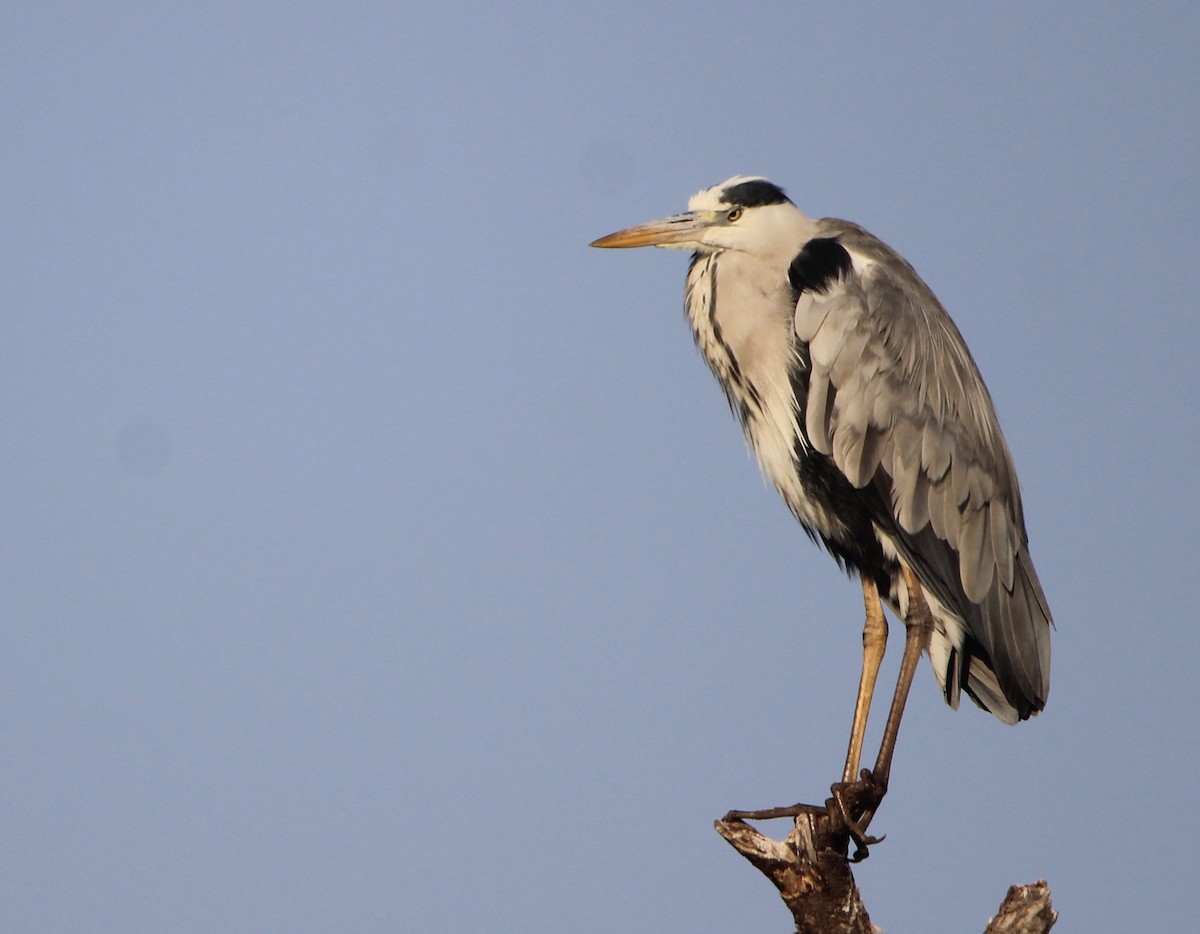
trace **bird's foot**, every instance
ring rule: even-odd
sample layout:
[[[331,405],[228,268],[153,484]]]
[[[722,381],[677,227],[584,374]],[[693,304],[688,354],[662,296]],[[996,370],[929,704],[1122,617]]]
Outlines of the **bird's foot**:
[[[877,778],[871,770],[864,769],[856,781],[835,783],[831,788],[832,797],[827,803],[831,819],[841,824],[855,844],[855,850],[849,861],[857,863],[869,857],[869,847],[883,841],[885,836],[875,837],[867,834],[867,828],[887,791],[887,778]]]
[[[806,814],[823,821],[832,832],[854,841],[855,852],[849,858],[851,862],[860,862],[869,856],[869,847],[882,842],[885,837],[868,835],[867,829],[887,790],[887,783],[869,770],[863,770],[857,780],[837,783],[831,786],[831,797],[821,806],[802,804],[756,810],[731,810],[722,818],[723,822],[793,818]]]

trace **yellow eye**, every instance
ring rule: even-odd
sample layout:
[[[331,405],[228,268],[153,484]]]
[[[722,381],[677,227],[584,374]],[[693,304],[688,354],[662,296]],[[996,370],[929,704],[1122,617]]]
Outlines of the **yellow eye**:
[[[727,221],[731,223],[735,222],[740,219],[743,213],[743,208],[739,207],[735,207],[727,213]]]

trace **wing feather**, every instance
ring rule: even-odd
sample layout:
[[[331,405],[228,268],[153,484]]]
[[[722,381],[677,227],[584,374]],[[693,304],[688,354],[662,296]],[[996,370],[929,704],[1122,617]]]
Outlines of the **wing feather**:
[[[946,502],[949,483],[944,480],[932,482],[927,499],[930,525],[936,536],[947,543],[953,548],[956,543],[956,538],[951,541],[946,520]]]
[[[905,532],[914,533],[920,531],[930,519],[927,504],[929,481],[921,469],[920,450],[921,435],[911,419],[905,418],[897,422],[892,432],[890,469],[893,485],[891,496],[894,513]]]
[[[988,503],[989,515],[989,526],[991,534],[991,551],[1000,583],[1007,590],[1011,591],[1013,587],[1014,561],[1016,553],[1016,544],[1011,533],[1012,529],[1004,510],[1002,500],[995,498]]]
[[[811,364],[803,424],[813,449],[829,457],[854,488],[877,490],[882,504],[875,524],[896,546],[924,584],[967,630],[966,664],[957,650],[949,653],[969,695],[1004,719],[1023,718],[1043,707],[1048,689],[1050,613],[1029,557],[1016,474],[989,395],[960,334],[935,297],[903,259],[862,229],[842,221],[823,221],[823,235],[836,237],[853,258],[852,269],[820,294],[804,293],[796,304],[794,334],[807,348]],[[947,697],[957,693],[958,683],[946,685]]]
[[[952,457],[952,435],[941,430],[934,420],[926,420],[923,429],[921,455],[922,465],[926,473],[932,481],[940,481],[949,469]]]
[[[994,570],[990,550],[990,537],[988,533],[988,511],[984,509],[969,509],[962,516],[958,546],[961,582],[966,597],[973,603],[981,603],[991,586]]]
[[[833,396],[829,393],[830,385],[827,378],[815,379],[810,380],[805,416],[807,434],[814,449],[823,454],[828,455],[832,453],[832,445],[831,441],[832,431],[830,421],[832,414]],[[813,374],[817,373],[814,367]]]
[[[794,328],[798,338],[805,344],[810,343],[817,332],[822,326],[832,309],[833,304],[823,296],[807,292],[801,295],[797,303],[794,319]]]

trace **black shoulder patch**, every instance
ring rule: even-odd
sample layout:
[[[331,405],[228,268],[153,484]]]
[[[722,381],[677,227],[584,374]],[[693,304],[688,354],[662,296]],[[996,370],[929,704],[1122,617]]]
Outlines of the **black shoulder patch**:
[[[764,179],[755,179],[727,187],[722,191],[721,198],[725,203],[749,208],[767,205],[790,202],[782,188]]]
[[[789,266],[789,281],[798,296],[804,292],[825,293],[835,281],[845,276],[853,268],[849,253],[836,238],[817,238],[807,242]]]

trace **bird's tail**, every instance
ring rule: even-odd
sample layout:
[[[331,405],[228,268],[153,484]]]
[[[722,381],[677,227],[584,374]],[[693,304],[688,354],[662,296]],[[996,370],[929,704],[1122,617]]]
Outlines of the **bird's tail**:
[[[1005,588],[997,576],[982,604],[971,607],[973,619],[936,628],[929,651],[948,703],[956,708],[962,690],[978,705],[1010,725],[1041,712],[1048,698],[1051,662],[1050,636],[1053,623],[1048,604],[1026,547],[1016,555],[1012,591]]]

